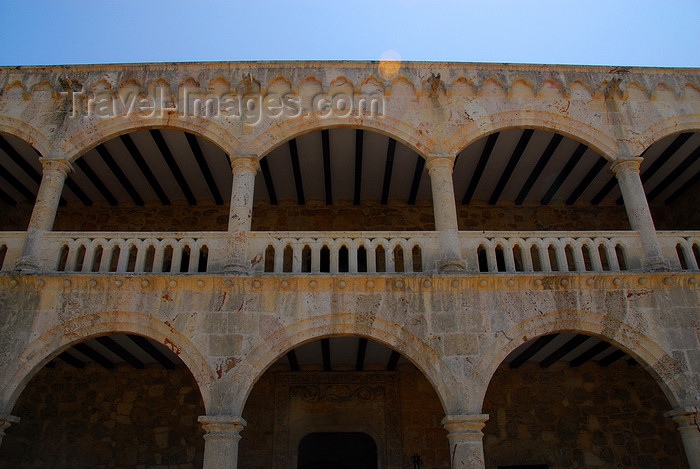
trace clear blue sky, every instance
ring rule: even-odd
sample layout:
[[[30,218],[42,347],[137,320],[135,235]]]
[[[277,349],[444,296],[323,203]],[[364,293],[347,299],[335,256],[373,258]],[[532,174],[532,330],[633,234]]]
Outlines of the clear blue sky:
[[[471,1],[363,0],[240,1],[119,0],[66,1],[2,0],[0,11],[0,65],[20,65],[139,62],[267,60],[378,60],[386,50],[396,50],[404,60],[581,64],[602,65],[700,67],[700,0],[635,1],[631,0],[491,0]]]

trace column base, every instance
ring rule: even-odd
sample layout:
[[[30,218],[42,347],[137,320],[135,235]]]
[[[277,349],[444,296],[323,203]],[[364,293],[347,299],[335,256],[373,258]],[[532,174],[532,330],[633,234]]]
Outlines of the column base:
[[[223,272],[227,273],[236,274],[245,274],[249,272],[247,266],[241,262],[231,261],[223,266]]]
[[[456,258],[451,258],[447,259],[441,259],[438,263],[438,273],[466,273],[466,266],[465,262],[460,259]]]
[[[30,273],[33,273],[41,271],[41,267],[33,258],[24,256],[19,258],[16,262],[14,268],[15,271]]]
[[[5,434],[5,430],[11,426],[12,424],[16,424],[20,422],[20,418],[15,416],[9,415],[5,415],[7,416],[0,417],[0,444],[2,441],[3,437]]]
[[[651,272],[664,272],[670,270],[669,265],[662,259],[653,259],[644,262],[644,270]]]

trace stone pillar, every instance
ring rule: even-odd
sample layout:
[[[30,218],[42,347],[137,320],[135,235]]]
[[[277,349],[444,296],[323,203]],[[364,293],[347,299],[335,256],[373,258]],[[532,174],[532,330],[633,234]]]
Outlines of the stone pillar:
[[[455,157],[446,155],[428,155],[426,167],[431,180],[435,228],[439,232],[440,258],[437,269],[441,272],[465,272],[465,265],[461,258],[461,251],[458,233],[458,224],[452,174]]]
[[[485,469],[485,461],[483,447],[483,435],[482,430],[488,418],[488,414],[473,414],[471,415],[448,415],[442,420],[442,424],[448,432],[449,448],[450,453],[451,469]]]
[[[20,422],[20,418],[11,415],[7,415],[0,418],[0,445],[1,445],[3,437],[5,434],[5,430],[11,426],[11,424],[15,424]]]
[[[73,169],[67,160],[59,158],[40,158],[43,168],[43,174],[25,238],[21,255],[16,264],[15,269],[23,271],[35,271],[40,269],[40,256],[43,238],[46,232],[52,230],[67,174]]]
[[[676,423],[681,436],[690,469],[700,469],[700,406],[696,406],[680,407],[664,414],[672,419]]]
[[[237,469],[238,443],[241,438],[240,433],[244,428],[246,424],[245,420],[238,416],[222,415],[205,415],[198,418],[205,431],[204,440],[205,438],[204,460],[203,469]]]
[[[655,271],[668,269],[664,260],[661,249],[640,176],[639,167],[644,158],[634,157],[618,159],[612,163],[611,168],[618,180],[631,228],[639,233],[644,254],[644,260],[643,265],[645,269]]]
[[[247,242],[247,234],[251,228],[252,212],[254,193],[255,177],[259,167],[256,156],[230,156],[233,178],[228,229],[229,237],[229,254],[230,258],[223,270],[230,272],[246,272],[248,268],[245,257]]]

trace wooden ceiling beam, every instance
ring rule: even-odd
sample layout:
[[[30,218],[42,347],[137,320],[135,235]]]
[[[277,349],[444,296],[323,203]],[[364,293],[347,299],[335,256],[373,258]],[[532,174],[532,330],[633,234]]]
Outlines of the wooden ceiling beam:
[[[296,139],[291,139],[288,143],[290,154],[294,180],[297,197],[298,205],[305,205],[305,200],[302,176],[301,171]]]
[[[137,206],[143,206],[144,202],[143,200],[128,178],[116,162],[104,144],[100,144],[95,148],[97,152],[106,164],[114,176]]]
[[[223,199],[209,167],[199,144],[197,137],[193,134],[185,132],[185,136],[191,151],[199,168],[201,173],[216,204],[217,205],[223,205]]]
[[[488,137],[484,147],[467,189],[462,200],[462,205],[468,205],[470,202],[474,194],[482,176],[491,154],[499,136],[498,132],[488,135]]]
[[[495,205],[501,195],[521,158],[534,132],[532,129],[525,129],[522,134],[514,150],[493,191],[489,200],[489,205]]]
[[[120,136],[121,143],[122,142],[132,159],[139,169],[149,184],[160,201],[164,205],[170,205],[170,201],[157,179],[153,173],[136,145],[128,134]]]
[[[149,131],[161,154],[183,194],[190,205],[196,205],[196,200],[186,180],[166,142],[160,130],[156,129],[151,129]]]
[[[384,174],[382,190],[381,201],[381,205],[386,205],[388,202],[391,181],[393,170],[393,165],[395,154],[396,144],[396,140],[392,138],[389,138],[386,157]]]
[[[326,205],[332,205],[333,201],[332,192],[332,183],[330,145],[329,138],[329,130],[324,128],[321,132],[322,136],[322,147],[324,171],[324,179],[325,193]]]
[[[539,177],[544,171],[554,153],[563,139],[563,136],[559,134],[554,134],[551,139],[548,145],[540,157],[521,190],[515,200],[515,205],[522,205],[527,196]]]

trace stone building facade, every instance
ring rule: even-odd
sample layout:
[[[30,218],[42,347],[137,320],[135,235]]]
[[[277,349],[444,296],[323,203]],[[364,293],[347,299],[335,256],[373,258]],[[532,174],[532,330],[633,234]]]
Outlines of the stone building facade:
[[[700,75],[699,70],[435,63],[277,62],[0,67],[0,467],[316,468],[700,467],[700,290]]]

